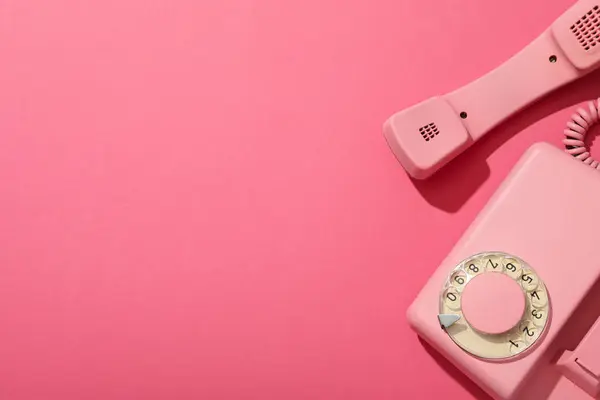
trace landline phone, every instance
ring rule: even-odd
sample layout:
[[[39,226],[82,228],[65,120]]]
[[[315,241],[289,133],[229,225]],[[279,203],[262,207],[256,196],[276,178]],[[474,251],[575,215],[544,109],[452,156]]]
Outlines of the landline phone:
[[[600,120],[600,103],[596,101],[578,109],[565,129],[565,151],[544,143],[534,144],[523,156],[418,295],[407,311],[409,324],[422,338],[495,399],[557,400],[600,399],[600,262],[598,256],[596,227],[600,226],[600,164],[592,158],[584,143],[585,133]],[[600,65],[600,0],[580,0],[529,46],[495,71],[448,95],[432,99],[395,114],[384,125],[384,133],[391,149],[409,174],[416,178],[426,178],[500,122],[549,91],[585,75]]]

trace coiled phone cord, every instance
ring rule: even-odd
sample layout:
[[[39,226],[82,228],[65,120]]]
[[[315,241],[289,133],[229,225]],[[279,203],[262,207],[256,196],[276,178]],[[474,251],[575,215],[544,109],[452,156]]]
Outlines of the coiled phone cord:
[[[587,133],[592,126],[600,121],[600,98],[596,101],[590,101],[588,104],[589,112],[583,108],[579,108],[572,116],[572,118],[567,124],[567,128],[563,133],[567,136],[563,141],[566,147],[567,152],[584,163],[600,171],[600,163],[593,159],[589,151],[584,142],[585,137]]]

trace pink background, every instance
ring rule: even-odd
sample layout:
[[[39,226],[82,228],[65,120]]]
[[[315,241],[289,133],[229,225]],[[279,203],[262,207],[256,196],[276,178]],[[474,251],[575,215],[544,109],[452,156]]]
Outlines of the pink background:
[[[526,45],[572,4],[572,0],[428,1],[134,0],[2,0],[0,6],[0,398],[9,400],[34,399],[413,399],[485,397],[421,344],[405,323],[405,310],[421,287],[526,148],[540,139],[558,143],[571,106],[600,92],[599,73],[552,96],[500,128],[429,181],[412,183],[392,156],[381,134],[381,125],[390,114],[426,98],[457,88],[491,69]]]

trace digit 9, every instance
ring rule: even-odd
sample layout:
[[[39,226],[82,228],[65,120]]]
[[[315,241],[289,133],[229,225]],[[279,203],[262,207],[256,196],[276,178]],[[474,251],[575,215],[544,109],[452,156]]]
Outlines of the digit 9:
[[[465,272],[460,270],[451,275],[450,280],[450,284],[459,290],[463,289],[467,282],[468,278]]]
[[[508,258],[503,260],[504,270],[507,275],[516,280],[520,278],[522,273],[522,268],[520,262],[512,258]]]

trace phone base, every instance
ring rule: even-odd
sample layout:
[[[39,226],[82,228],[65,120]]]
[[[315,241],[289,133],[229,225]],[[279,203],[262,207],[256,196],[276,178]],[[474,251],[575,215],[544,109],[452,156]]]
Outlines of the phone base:
[[[587,332],[600,314],[596,299],[588,297],[598,292],[600,273],[596,227],[600,225],[600,174],[550,144],[536,144],[530,148],[422,290],[407,312],[410,325],[423,338],[493,397],[497,399],[564,399],[567,392],[574,398],[590,398],[595,382],[573,378],[573,359],[587,360],[586,367],[595,366],[598,361],[583,340],[586,334],[595,341],[596,336]],[[511,253],[528,263],[545,283],[552,306],[550,320],[544,334],[526,354],[502,362],[496,362],[472,356],[454,343],[439,323],[440,295],[449,274],[457,264],[475,254],[496,251]],[[555,363],[563,355],[561,366]]]

